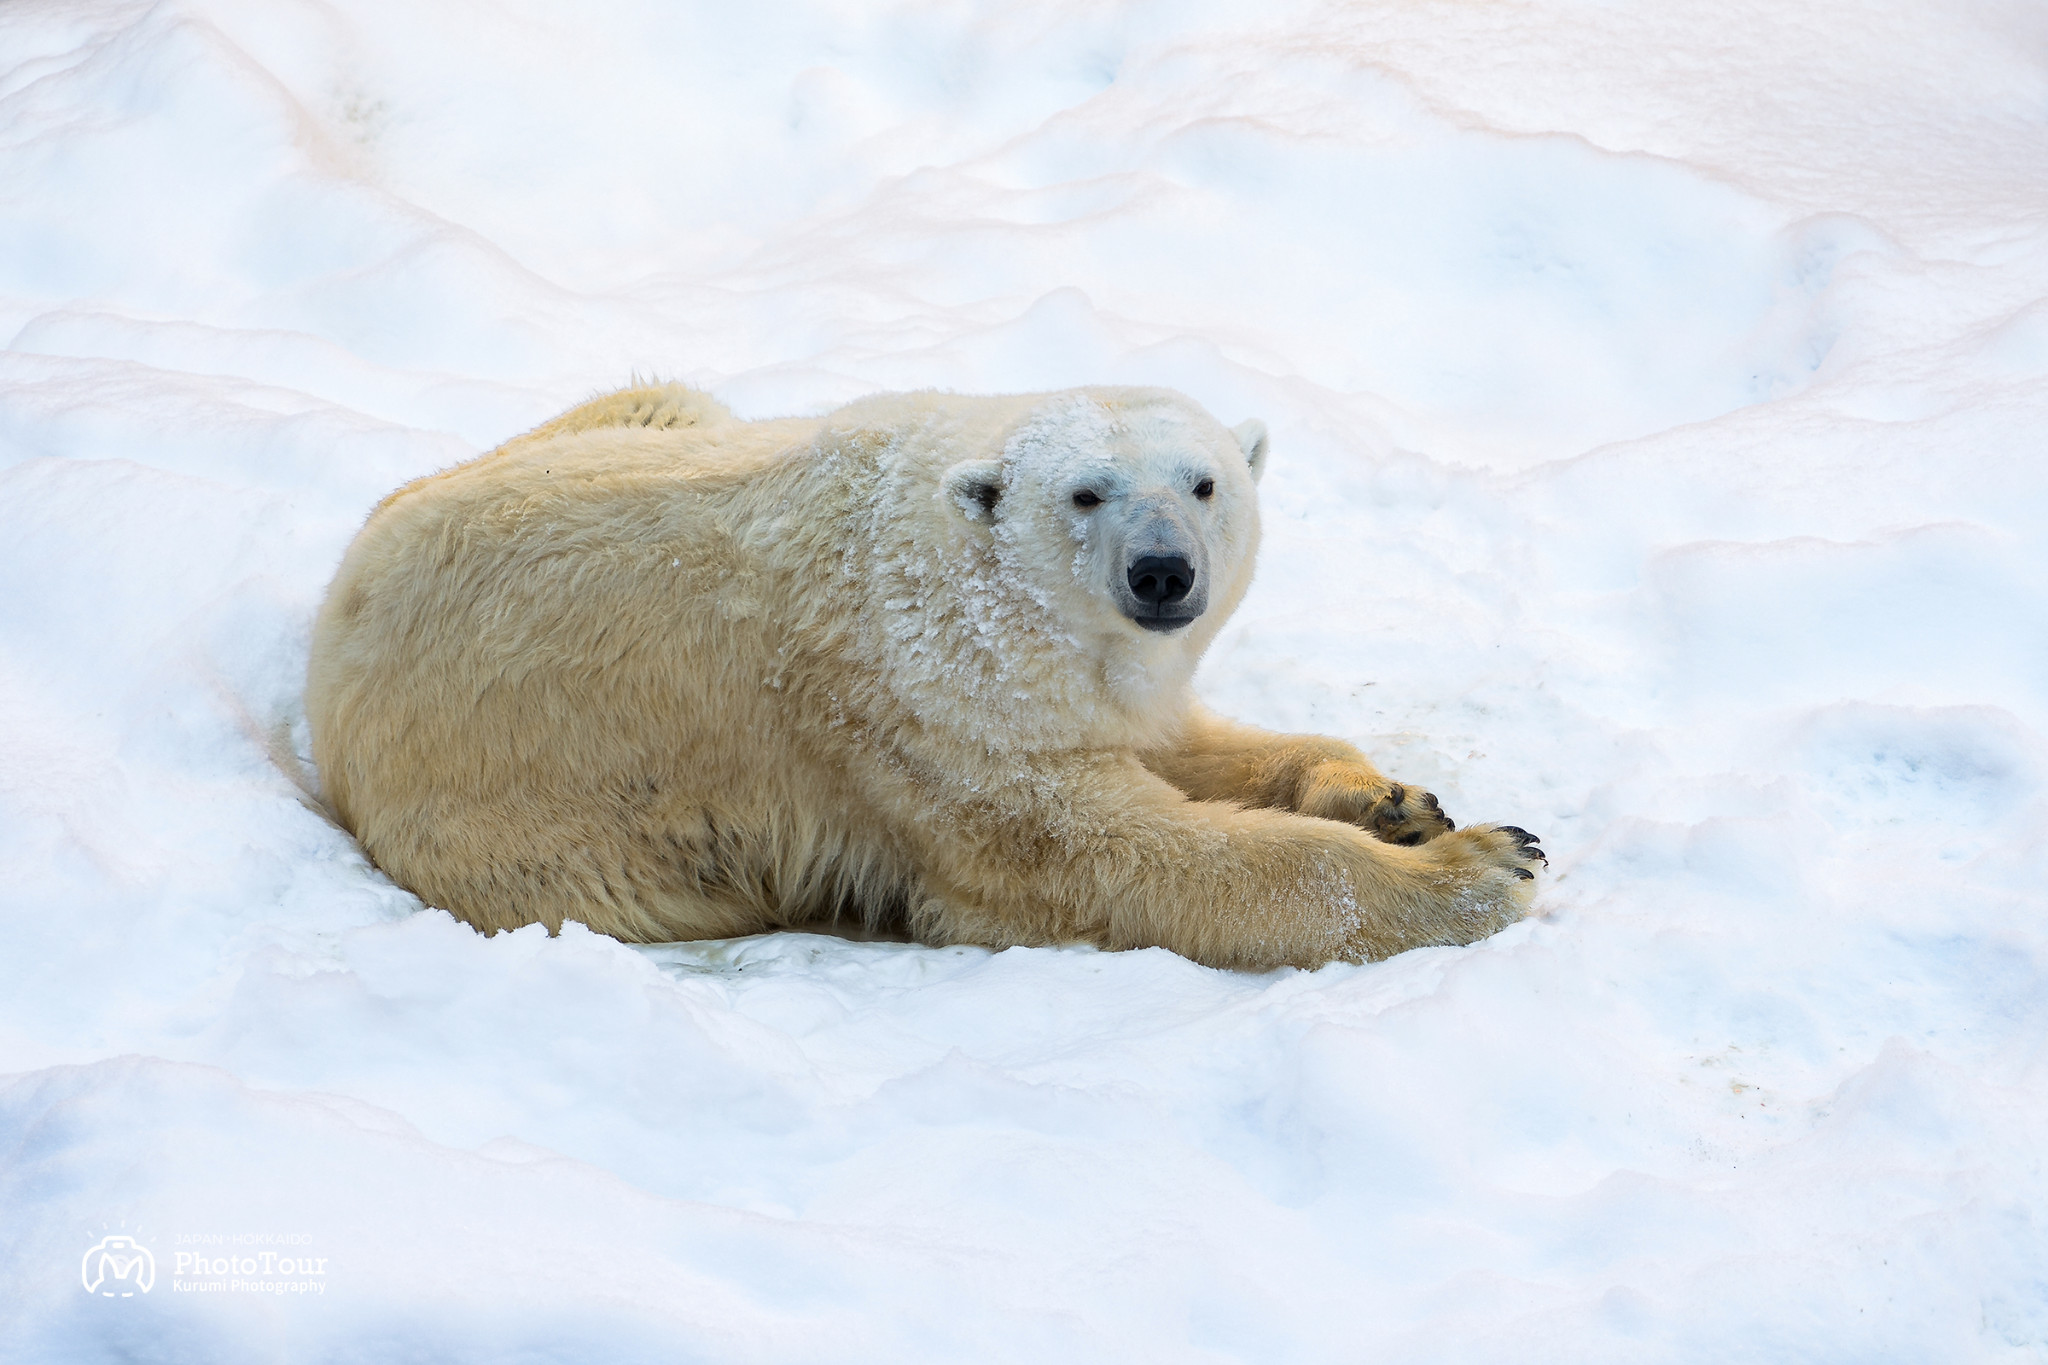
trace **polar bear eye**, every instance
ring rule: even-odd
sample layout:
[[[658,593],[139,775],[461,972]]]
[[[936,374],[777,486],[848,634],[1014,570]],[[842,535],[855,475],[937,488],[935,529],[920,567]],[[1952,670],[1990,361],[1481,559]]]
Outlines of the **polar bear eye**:
[[[1213,478],[1205,478],[1195,485],[1193,492],[1197,498],[1206,500],[1213,496],[1215,487]]]
[[[1083,508],[1092,508],[1100,504],[1102,500],[1095,492],[1088,490],[1083,490],[1073,494],[1073,502],[1076,507]]]

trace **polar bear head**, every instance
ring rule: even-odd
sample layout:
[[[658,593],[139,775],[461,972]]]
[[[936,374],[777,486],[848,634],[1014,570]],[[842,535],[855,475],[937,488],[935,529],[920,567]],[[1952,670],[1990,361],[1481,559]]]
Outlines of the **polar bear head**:
[[[1027,595],[1072,647],[1092,662],[1124,708],[1146,709],[1185,687],[1201,654],[1249,586],[1259,533],[1256,487],[1268,453],[1265,427],[1255,420],[1228,429],[1189,399],[1170,390],[1097,388],[1050,395],[1034,401],[1004,434],[999,453],[964,459],[945,471],[942,494],[956,514],[979,528],[1001,572],[987,588],[995,599]]]

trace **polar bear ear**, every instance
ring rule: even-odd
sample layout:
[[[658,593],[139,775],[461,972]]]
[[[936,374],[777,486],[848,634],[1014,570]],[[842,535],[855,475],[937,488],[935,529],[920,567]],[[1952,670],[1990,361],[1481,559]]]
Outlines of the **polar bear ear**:
[[[992,459],[970,459],[956,464],[947,471],[943,479],[944,495],[971,521],[992,523],[1003,489],[1003,470],[1000,461]]]
[[[1257,419],[1247,419],[1231,429],[1239,443],[1255,484],[1262,477],[1269,446],[1267,429],[1264,423]]]

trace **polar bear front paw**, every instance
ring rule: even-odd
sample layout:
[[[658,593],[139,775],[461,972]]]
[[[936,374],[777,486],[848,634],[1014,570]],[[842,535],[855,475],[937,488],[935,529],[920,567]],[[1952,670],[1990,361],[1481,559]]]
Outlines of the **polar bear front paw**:
[[[1436,795],[1417,787],[1392,782],[1386,795],[1369,809],[1360,823],[1384,842],[1407,846],[1420,845],[1457,830],[1456,824],[1442,809]]]
[[[1524,918],[1534,898],[1536,867],[1548,863],[1536,836],[1516,826],[1477,826],[1454,832],[1431,842],[1424,852],[1449,877],[1444,942],[1469,943],[1488,936]]]
[[[1383,842],[1410,847],[1425,844],[1457,829],[1456,824],[1442,809],[1436,796],[1417,786],[1390,781],[1371,768],[1356,764],[1332,762],[1319,765],[1304,785],[1298,807],[1300,813],[1357,825]]]

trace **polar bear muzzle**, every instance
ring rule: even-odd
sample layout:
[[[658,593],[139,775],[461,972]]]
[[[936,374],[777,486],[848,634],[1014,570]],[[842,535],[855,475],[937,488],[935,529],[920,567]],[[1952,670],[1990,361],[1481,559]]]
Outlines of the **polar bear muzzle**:
[[[1163,489],[1129,498],[1122,523],[1121,552],[1110,561],[1123,567],[1120,580],[1112,582],[1111,588],[1125,617],[1149,631],[1172,632],[1191,623],[1205,612],[1208,604],[1207,545],[1203,535],[1173,493]]]

